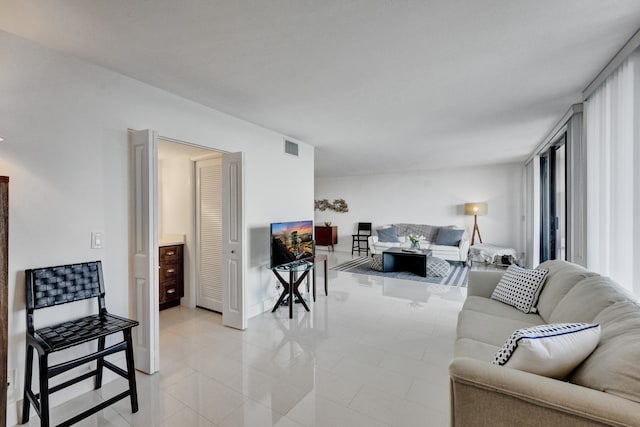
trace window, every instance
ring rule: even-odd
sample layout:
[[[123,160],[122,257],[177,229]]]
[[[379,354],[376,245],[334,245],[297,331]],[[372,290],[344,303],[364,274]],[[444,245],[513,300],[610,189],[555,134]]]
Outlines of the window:
[[[566,260],[566,206],[567,202],[566,197],[566,132],[563,132],[561,137],[554,142],[545,152],[540,155],[540,253],[539,258],[541,262],[551,259],[559,259]]]

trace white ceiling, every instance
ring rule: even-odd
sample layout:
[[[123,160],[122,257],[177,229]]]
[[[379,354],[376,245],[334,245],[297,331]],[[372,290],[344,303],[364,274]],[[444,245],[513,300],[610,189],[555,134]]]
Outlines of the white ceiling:
[[[327,0],[48,0],[1,0],[0,5],[0,29],[87,60],[316,146],[316,176],[359,174],[396,170],[416,170],[523,161],[573,103],[581,101],[581,92],[640,26],[640,1],[634,0]]]

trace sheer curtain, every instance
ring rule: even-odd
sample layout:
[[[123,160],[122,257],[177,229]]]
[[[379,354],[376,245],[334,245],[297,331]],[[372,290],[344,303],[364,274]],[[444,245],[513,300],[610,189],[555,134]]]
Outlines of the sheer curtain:
[[[639,60],[637,51],[627,59],[585,102],[587,173],[587,266],[590,270],[609,276],[634,293],[640,296],[640,162],[640,97]]]

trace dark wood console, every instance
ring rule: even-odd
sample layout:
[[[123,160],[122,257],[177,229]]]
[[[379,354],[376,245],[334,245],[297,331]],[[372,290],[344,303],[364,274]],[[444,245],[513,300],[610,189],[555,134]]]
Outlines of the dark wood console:
[[[184,296],[183,250],[183,244],[178,245],[159,246],[159,309],[161,310],[175,306],[180,305],[180,298]]]
[[[338,226],[315,226],[315,232],[316,246],[327,246],[328,250],[334,250],[334,245],[338,243]]]

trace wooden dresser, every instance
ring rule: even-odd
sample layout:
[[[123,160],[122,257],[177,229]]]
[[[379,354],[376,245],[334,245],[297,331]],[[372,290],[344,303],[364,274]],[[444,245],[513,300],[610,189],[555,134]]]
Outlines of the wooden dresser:
[[[180,298],[184,296],[183,250],[183,244],[159,246],[159,310],[180,305]]]
[[[335,248],[332,246],[338,243],[338,226],[315,226],[315,232],[316,246],[327,246],[329,250],[333,250]]]

